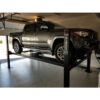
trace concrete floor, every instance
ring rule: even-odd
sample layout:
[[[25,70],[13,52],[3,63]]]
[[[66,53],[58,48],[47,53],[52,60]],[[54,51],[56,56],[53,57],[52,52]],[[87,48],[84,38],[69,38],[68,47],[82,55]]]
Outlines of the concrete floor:
[[[64,86],[63,85],[63,68],[59,66],[52,65],[47,63],[45,63],[38,61],[27,59],[23,59],[21,60],[13,61],[11,64],[11,70],[8,70],[6,64],[6,63],[1,65],[0,74],[0,86],[3,87],[5,86],[10,87],[8,86],[13,87],[17,87],[15,86],[20,87],[50,87],[48,86],[53,87],[51,86],[57,87],[55,86],[60,87]]]
[[[7,67],[7,65],[4,61],[3,64],[1,61],[0,70],[0,87],[63,87],[63,70],[64,70],[62,66],[60,66],[52,64],[45,62],[43,62],[27,58],[24,58],[20,57],[16,59],[12,59],[11,63],[11,67],[10,71]],[[86,73],[84,67],[79,67],[79,66],[77,67],[72,69],[71,71],[70,86],[73,87],[98,87],[99,76],[99,72],[98,72],[96,67],[92,66],[92,72],[90,73]],[[85,62],[84,61],[81,65],[83,66],[87,63]],[[94,61],[93,58],[92,60]],[[16,57],[18,57],[17,55]]]
[[[32,59],[20,57],[20,56],[11,55],[11,67],[10,71],[7,67],[6,58],[6,56],[4,56],[6,52],[6,46],[2,44],[0,46],[2,49],[0,51],[0,87],[63,87],[63,74],[64,70],[63,66],[58,65],[55,63],[52,64],[50,63],[51,59],[49,59],[49,63],[48,64],[48,60],[45,62],[40,61]],[[73,87],[96,87],[100,86],[100,78],[99,71],[97,71],[97,67],[98,69],[100,65],[99,64],[95,58],[94,53],[92,56],[92,63],[91,61],[92,72],[90,73],[86,73],[84,68],[87,65],[85,60],[81,65],[81,66],[85,66],[83,67],[79,67],[79,66],[74,68],[71,70],[70,79],[70,86]],[[12,52],[12,46],[10,43],[10,49]],[[50,54],[49,57],[51,57]]]
[[[57,63],[56,63],[51,64],[52,59],[48,59],[48,57],[44,59],[46,62],[36,60],[27,58],[23,58],[19,56],[11,55],[11,67],[10,71],[7,67],[6,58],[6,56],[4,56],[6,53],[6,41],[3,41],[3,44],[0,44],[0,48],[3,48],[1,49],[0,50],[0,87],[63,87],[63,74],[64,70],[63,66],[57,65]],[[96,87],[100,86],[100,78],[99,71],[97,71],[97,67],[98,69],[100,65],[99,64],[95,58],[94,54],[93,56],[92,54],[92,60],[91,65],[92,69],[92,73],[86,73],[84,68],[87,65],[85,60],[81,65],[81,66],[85,66],[83,67],[79,67],[79,66],[74,68],[71,70],[70,79],[70,86],[73,87]],[[12,46],[12,44],[9,44],[10,50],[13,51]],[[51,57],[50,54],[49,57]],[[3,38],[5,38],[4,36]],[[53,61],[55,62],[55,60]],[[46,60],[47,59],[49,60]]]

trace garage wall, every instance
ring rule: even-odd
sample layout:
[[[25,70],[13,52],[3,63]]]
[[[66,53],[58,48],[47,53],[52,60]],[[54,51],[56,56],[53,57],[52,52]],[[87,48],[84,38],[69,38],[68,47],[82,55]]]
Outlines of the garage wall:
[[[19,29],[23,29],[23,28],[25,24],[16,23],[8,22],[6,21],[5,23],[5,27],[8,28],[12,28]],[[0,26],[2,29],[3,25],[2,22],[0,22]]]
[[[21,32],[22,31],[24,27],[25,24],[16,23],[6,22],[5,23],[5,27],[8,28],[14,29],[12,28],[17,29],[19,30],[19,28]],[[3,28],[3,25],[1,21],[0,24],[0,28]],[[11,43],[12,39],[12,38],[9,37],[9,43]],[[1,37],[0,36],[0,38],[1,38]]]

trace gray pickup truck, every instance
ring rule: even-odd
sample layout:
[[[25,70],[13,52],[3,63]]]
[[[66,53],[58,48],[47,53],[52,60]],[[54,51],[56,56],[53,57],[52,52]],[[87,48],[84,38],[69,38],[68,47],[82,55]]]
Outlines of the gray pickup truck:
[[[10,35],[12,38],[12,43],[15,53],[21,53],[23,51],[23,47],[28,48],[33,48],[41,50],[50,50],[53,56],[54,54],[58,60],[63,62],[64,60],[64,32],[65,28],[48,21],[42,21],[40,22],[36,22],[28,24],[26,24],[23,30],[23,32],[15,33],[11,33]],[[72,36],[71,34],[70,47],[70,56],[74,58],[73,59],[76,57],[75,54],[79,56],[79,58],[81,57],[87,52],[91,45],[90,43],[94,41],[95,41],[96,38],[94,38],[96,34],[94,31],[85,29],[80,29],[80,28],[78,29],[71,29],[71,32]]]
[[[11,33],[10,35],[12,38],[12,42],[13,48],[15,52],[16,53],[20,53],[22,52],[24,47],[27,48],[33,48],[41,50],[50,50],[53,56],[54,54],[58,60],[62,61],[64,60],[64,56],[63,52],[64,48],[63,44],[64,40],[64,28],[61,26],[60,26],[48,21],[43,21],[41,22],[35,22],[27,24],[24,27],[23,32],[15,33]]]

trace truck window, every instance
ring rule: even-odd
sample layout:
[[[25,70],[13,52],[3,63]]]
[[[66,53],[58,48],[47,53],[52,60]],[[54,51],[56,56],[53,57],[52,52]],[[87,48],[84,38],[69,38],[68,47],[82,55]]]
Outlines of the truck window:
[[[34,24],[28,24],[24,27],[24,31],[27,32],[35,32],[36,30],[36,25]]]
[[[37,23],[36,27],[37,25],[37,31],[42,31],[40,32],[44,31],[42,32],[47,31],[48,31],[48,26],[42,23]]]
[[[40,28],[41,31],[48,31],[48,26],[44,25],[41,25]]]

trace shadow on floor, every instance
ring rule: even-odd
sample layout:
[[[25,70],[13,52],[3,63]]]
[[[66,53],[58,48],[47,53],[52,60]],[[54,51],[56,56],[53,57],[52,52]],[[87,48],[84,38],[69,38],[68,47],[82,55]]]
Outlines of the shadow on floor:
[[[26,59],[24,58],[10,58],[10,61],[14,61],[22,59]],[[0,63],[6,63],[7,61],[7,59],[0,59]]]
[[[62,66],[63,68],[64,64],[64,63],[57,60],[57,59],[45,56],[43,54],[39,53],[29,53],[31,54],[25,53],[21,53],[23,54],[13,54],[15,55],[22,56],[23,57],[32,59],[44,62],[51,64],[58,65],[58,66]]]

